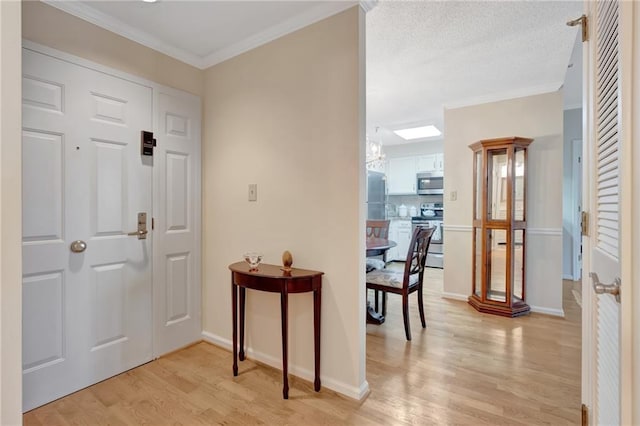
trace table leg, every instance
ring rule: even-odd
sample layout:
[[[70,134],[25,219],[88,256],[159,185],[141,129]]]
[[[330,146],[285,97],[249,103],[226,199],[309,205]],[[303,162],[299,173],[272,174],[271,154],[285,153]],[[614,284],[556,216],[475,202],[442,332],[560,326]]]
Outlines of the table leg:
[[[236,376],[238,375],[237,350],[237,290],[237,286],[232,283],[231,285],[232,297],[232,329],[233,351],[233,375]]]
[[[316,392],[320,390],[321,386],[320,375],[320,348],[321,340],[320,342],[321,318],[321,288],[319,288],[314,291],[313,295],[314,309],[314,339],[315,361],[315,372],[314,389]]]
[[[281,292],[281,312],[282,334],[282,341],[283,363],[283,398],[288,400],[288,392],[289,388],[288,383],[288,294],[286,288]]]
[[[240,305],[240,313],[239,311],[240,319],[240,331],[239,329],[240,340],[239,357],[240,361],[244,361],[245,359],[244,345],[245,323],[245,308],[246,292],[246,288],[240,287],[239,289],[240,297],[239,301]]]

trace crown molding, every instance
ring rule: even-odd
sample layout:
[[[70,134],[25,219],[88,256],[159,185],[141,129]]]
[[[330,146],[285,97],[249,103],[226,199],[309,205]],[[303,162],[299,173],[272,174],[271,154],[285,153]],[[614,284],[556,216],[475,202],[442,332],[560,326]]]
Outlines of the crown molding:
[[[487,103],[496,102],[519,98],[544,94],[558,91],[562,87],[562,82],[556,82],[558,83],[545,84],[536,86],[532,86],[513,90],[485,95],[456,101],[448,102],[442,106],[446,109],[452,109],[478,105]]]
[[[81,2],[63,2],[52,0],[41,0],[46,4],[145,46],[200,69],[205,69],[274,40],[278,38],[341,12],[359,4],[354,0],[323,3],[305,12],[254,35],[204,57],[192,53],[167,43],[151,35]],[[366,0],[367,7],[373,8],[378,0]],[[364,8],[361,1],[360,5]]]
[[[113,17],[84,4],[80,2],[65,2],[50,0],[41,0],[46,4],[70,14],[112,32],[183,62],[203,70],[203,58],[199,56],[169,44],[145,32],[139,30]]]
[[[360,0],[359,3],[364,12],[367,13],[374,9],[378,4],[380,0]]]
[[[215,52],[203,58],[204,69],[210,67],[253,49],[295,31],[341,12],[352,7],[357,4],[355,1],[343,1],[339,2],[329,2],[321,4],[301,14],[282,22],[263,31]]]

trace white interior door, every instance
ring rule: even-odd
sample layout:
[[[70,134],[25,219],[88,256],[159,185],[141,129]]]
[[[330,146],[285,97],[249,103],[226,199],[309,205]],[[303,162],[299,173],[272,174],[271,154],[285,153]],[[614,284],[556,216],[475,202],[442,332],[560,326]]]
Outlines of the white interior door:
[[[592,409],[590,417],[592,424],[603,425],[628,424],[629,405],[625,403],[625,394],[630,395],[630,382],[625,380],[626,361],[622,356],[625,339],[622,329],[626,317],[630,319],[630,311],[622,309],[620,301],[610,292],[615,291],[616,282],[621,283],[619,289],[624,298],[626,271],[630,266],[623,248],[628,246],[630,231],[628,216],[630,175],[630,163],[624,158],[630,147],[630,123],[626,116],[629,99],[629,59],[624,52],[627,45],[625,33],[630,30],[624,13],[625,5],[617,1],[598,1],[587,4],[591,32],[589,43],[585,43],[588,79],[587,113],[585,155],[589,162],[585,162],[587,190],[583,201],[588,203],[591,219],[589,237],[585,239],[588,256],[584,261],[583,292],[587,301],[583,306],[583,345],[584,375],[583,400]],[[610,286],[596,288],[593,284],[605,284]]]
[[[145,212],[152,217],[152,165],[148,158],[140,156],[140,131],[152,129],[152,89],[141,85],[25,49],[23,55],[23,405],[25,411],[148,361],[152,358],[151,263],[151,237],[142,240],[127,233],[137,230],[137,213]],[[82,240],[86,245],[84,252],[71,252],[70,246],[74,240]]]
[[[166,89],[159,89],[156,95],[156,130],[157,145],[154,162],[155,188],[154,210],[156,217],[154,236],[154,318],[155,354],[160,355],[178,349],[201,339],[201,263],[200,254],[201,216],[201,162],[200,158],[201,144],[200,139],[201,117],[200,98],[191,95]]]

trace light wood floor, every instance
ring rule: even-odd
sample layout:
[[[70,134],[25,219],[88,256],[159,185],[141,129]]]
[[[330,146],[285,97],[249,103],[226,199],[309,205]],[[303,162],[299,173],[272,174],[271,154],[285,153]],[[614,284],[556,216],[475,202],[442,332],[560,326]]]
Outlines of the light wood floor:
[[[536,314],[510,319],[478,313],[466,303],[442,299],[437,295],[442,286],[442,271],[429,269],[426,277],[425,303],[427,329],[420,328],[415,295],[410,300],[413,341],[405,342],[399,297],[390,294],[387,321],[381,326],[367,325],[367,378],[372,391],[364,402],[356,402],[325,389],[315,394],[310,383],[290,376],[290,401],[281,400],[281,371],[248,360],[241,363],[241,375],[232,378],[230,352],[202,342],[24,414],[25,425],[220,424],[284,424],[307,425],[327,424],[384,425],[416,424],[427,425],[547,425],[580,424],[580,309],[571,294],[571,282],[565,283],[565,319]]]

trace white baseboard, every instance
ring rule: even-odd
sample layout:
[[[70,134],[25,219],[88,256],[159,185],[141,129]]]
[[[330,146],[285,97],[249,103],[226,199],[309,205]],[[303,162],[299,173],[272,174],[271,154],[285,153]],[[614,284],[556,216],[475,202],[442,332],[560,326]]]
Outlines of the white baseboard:
[[[563,309],[557,309],[541,307],[530,305],[531,311],[532,312],[555,316],[564,318],[565,314]]]
[[[444,298],[454,300],[463,301],[467,301],[468,299],[468,295],[446,292],[442,292],[441,295]]]
[[[334,378],[327,377],[321,374],[321,380],[322,386],[332,390],[353,399],[361,400],[367,396],[370,391],[369,385],[366,380],[358,387],[354,387]],[[282,371],[282,359],[274,357],[259,351],[256,351],[249,347],[246,351],[247,358],[248,357]],[[232,344],[231,340],[227,339],[206,331],[202,331],[202,339],[205,341],[228,350],[232,352]],[[289,363],[289,373],[311,382],[314,382],[314,372],[308,369]]]

